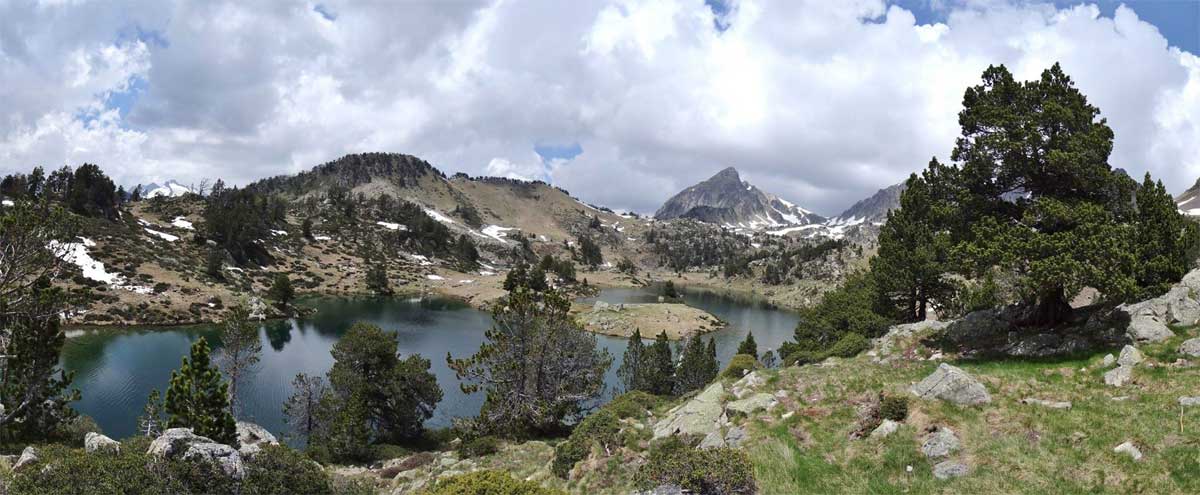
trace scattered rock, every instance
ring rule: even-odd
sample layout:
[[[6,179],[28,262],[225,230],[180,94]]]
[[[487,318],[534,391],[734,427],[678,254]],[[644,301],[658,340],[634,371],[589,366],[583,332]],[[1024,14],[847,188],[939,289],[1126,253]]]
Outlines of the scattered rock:
[[[725,392],[722,383],[717,382],[712,384],[691,400],[670,410],[662,420],[655,424],[653,437],[657,439],[672,435],[683,434],[705,435],[713,430],[723,411],[721,400]]]
[[[680,486],[674,485],[661,485],[650,490],[635,492],[631,495],[683,495],[691,492],[685,492]]]
[[[760,410],[768,410],[775,406],[778,401],[773,395],[765,393],[756,393],[747,398],[731,402],[726,405],[726,409],[732,411],[747,415]]]
[[[714,429],[705,436],[698,446],[699,449],[705,450],[726,447],[726,443],[719,429]]]
[[[274,435],[264,428],[256,424],[247,422],[237,422],[236,427],[237,436],[239,444],[239,453],[245,457],[252,457],[262,450],[262,447],[269,445],[278,445],[279,443]]]
[[[935,398],[961,405],[976,405],[989,403],[991,398],[985,387],[967,373],[956,367],[942,362],[936,371],[911,388],[912,393],[924,399]]]
[[[1112,367],[1116,363],[1116,359],[1113,354],[1109,353],[1102,359],[1101,366],[1105,368]]]
[[[1145,356],[1135,347],[1131,345],[1125,345],[1122,349],[1116,363],[1120,366],[1133,366],[1142,362],[1145,360]]]
[[[1185,341],[1181,344],[1178,350],[1179,353],[1192,357],[1200,357],[1200,338],[1193,338]]]
[[[900,423],[889,419],[885,419],[869,434],[870,438],[876,438],[880,439],[885,438],[896,432],[902,424]]]
[[[1143,456],[1142,452],[1130,441],[1126,441],[1113,449],[1114,453],[1123,453],[1128,455],[1135,461],[1140,461]]]
[[[31,446],[27,446],[22,452],[16,463],[13,466],[13,470],[16,471],[20,470],[25,467],[38,463],[40,460],[39,455],[37,450]]]
[[[85,435],[84,444],[86,453],[108,453],[117,454],[120,450],[120,443],[104,435],[94,432],[90,432]]]
[[[963,476],[968,474],[969,470],[968,466],[962,463],[954,461],[944,461],[937,464],[933,467],[933,473],[934,477],[940,480],[946,480]]]
[[[1138,342],[1151,343],[1160,342],[1174,337],[1174,333],[1164,324],[1152,318],[1146,317],[1133,317],[1130,322],[1127,328],[1127,333],[1128,337]]]
[[[1189,397],[1187,396],[1183,396],[1178,399],[1180,406],[1185,407],[1191,407],[1200,406],[1200,396]]]
[[[731,386],[731,393],[738,399],[744,399],[756,389],[766,384],[766,380],[761,373],[755,371],[746,375],[740,379]]]
[[[950,428],[946,427],[940,427],[927,436],[921,448],[922,453],[931,459],[944,457],[956,451],[960,448],[960,443],[958,438]]]
[[[206,437],[195,435],[191,428],[173,428],[165,431],[150,444],[146,454],[165,459],[201,460],[212,463],[217,466],[227,475],[235,479],[241,479],[244,475],[244,467],[242,458],[238,451],[227,445],[217,443]]]
[[[920,322],[892,326],[885,335],[874,340],[874,350],[877,361],[885,360],[897,352],[896,345],[901,341],[915,335],[939,331],[947,327],[951,323],[947,322],[925,320]]]
[[[795,411],[789,411],[781,415],[781,420],[786,420],[792,417],[795,413]]]
[[[1115,387],[1121,387],[1128,383],[1132,380],[1132,366],[1120,366],[1104,373],[1104,380],[1106,384]]]
[[[724,440],[727,446],[735,448],[740,447],[743,442],[747,439],[748,434],[745,428],[740,426],[731,428],[729,430],[726,434]]]
[[[1021,400],[1021,404],[1035,405],[1052,409],[1069,409],[1072,407],[1072,403],[1068,401],[1052,401],[1034,398],[1026,398]]]

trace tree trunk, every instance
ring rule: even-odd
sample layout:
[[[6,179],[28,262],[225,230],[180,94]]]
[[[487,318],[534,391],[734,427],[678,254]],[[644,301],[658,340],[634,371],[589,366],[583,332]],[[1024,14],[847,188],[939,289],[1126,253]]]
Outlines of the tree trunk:
[[[1039,297],[1036,309],[1030,317],[1028,323],[1032,325],[1051,327],[1063,322],[1067,320],[1072,314],[1072,309],[1070,305],[1066,300],[1063,288],[1060,287],[1043,291]]]

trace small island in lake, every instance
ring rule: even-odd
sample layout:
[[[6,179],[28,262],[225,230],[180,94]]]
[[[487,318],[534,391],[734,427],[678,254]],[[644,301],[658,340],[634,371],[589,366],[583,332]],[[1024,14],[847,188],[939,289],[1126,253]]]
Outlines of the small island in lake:
[[[679,340],[695,334],[701,334],[719,330],[727,324],[706,311],[680,303],[657,303],[611,304],[599,300],[590,306],[578,303],[573,305],[572,313],[586,330],[600,334],[627,338],[640,328],[642,337],[653,337],[665,331],[670,340]]]

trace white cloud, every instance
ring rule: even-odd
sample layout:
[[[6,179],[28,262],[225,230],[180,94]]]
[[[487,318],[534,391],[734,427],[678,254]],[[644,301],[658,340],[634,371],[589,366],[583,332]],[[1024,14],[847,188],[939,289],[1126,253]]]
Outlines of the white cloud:
[[[1065,9],[1023,1],[950,2],[945,24],[917,25],[911,12],[873,0],[834,2],[741,0],[725,18],[729,28],[719,33],[703,0],[630,1],[356,2],[321,2],[337,18],[329,21],[308,2],[181,2],[129,0],[123,9],[99,1],[54,5],[0,4],[0,100],[7,102],[0,118],[0,172],[89,161],[101,164],[122,184],[176,178],[186,182],[217,176],[238,184],[265,176],[298,171],[353,151],[395,151],[419,155],[449,172],[551,179],[589,202],[650,212],[673,192],[732,164],[761,187],[828,215],[924,166],[933,154],[945,159],[958,132],[956,118],[963,92],[989,64],[1006,63],[1018,77],[1031,78],[1057,60],[1105,115],[1117,134],[1112,163],[1137,175],[1149,169],[1177,193],[1200,176],[1200,58],[1174,48],[1128,7],[1105,19],[1091,5]],[[583,152],[571,160],[542,161],[531,149],[541,142],[579,143]],[[143,91],[125,116],[104,103],[129,89],[133,80],[145,81]]]

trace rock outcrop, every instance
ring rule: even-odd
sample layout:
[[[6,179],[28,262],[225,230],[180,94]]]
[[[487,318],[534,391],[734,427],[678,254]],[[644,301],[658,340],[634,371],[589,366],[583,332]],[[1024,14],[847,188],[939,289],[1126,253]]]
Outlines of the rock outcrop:
[[[942,363],[936,371],[911,388],[912,393],[923,399],[938,399],[961,405],[979,405],[991,402],[991,397],[984,386],[964,371],[952,365]]]
[[[1190,357],[1200,357],[1200,338],[1193,338],[1185,341],[1181,344],[1178,350],[1179,353]]]
[[[22,452],[17,461],[13,466],[13,471],[18,471],[28,466],[36,464],[41,460],[38,452],[33,446],[27,446]]]
[[[90,432],[85,435],[84,444],[86,453],[106,453],[117,454],[120,450],[120,443],[102,434]]]
[[[247,422],[237,422],[236,429],[239,446],[238,451],[244,457],[252,457],[262,450],[263,446],[274,445],[278,445],[279,443],[275,436],[264,428],[256,424]]]
[[[221,469],[224,474],[235,479],[242,479],[245,473],[243,461],[239,452],[229,445],[217,443],[209,438],[196,435],[191,428],[173,428],[165,431],[150,444],[146,454],[162,459],[173,460],[202,461],[212,463]]]
[[[690,400],[670,410],[665,417],[654,426],[653,437],[657,439],[673,435],[706,435],[712,431],[723,413],[722,397],[726,393],[722,382],[717,382],[710,385],[699,394]]]

